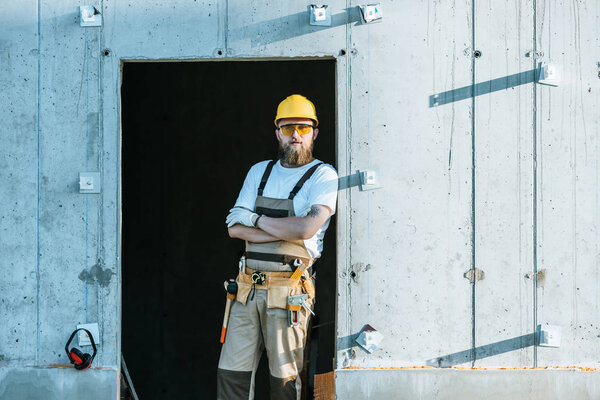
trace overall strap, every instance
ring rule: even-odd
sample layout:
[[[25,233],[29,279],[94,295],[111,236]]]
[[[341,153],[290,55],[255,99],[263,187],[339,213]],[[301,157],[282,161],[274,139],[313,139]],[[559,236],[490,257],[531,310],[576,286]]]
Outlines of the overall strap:
[[[258,196],[262,196],[263,192],[264,189],[273,167],[276,162],[276,160],[271,160],[268,164],[262,177],[261,180],[258,190]]]
[[[288,199],[289,199],[293,200],[296,195],[300,190],[304,184],[313,174],[318,168],[318,167],[324,163],[321,162],[311,167],[302,177],[297,183],[293,189],[290,193]]]

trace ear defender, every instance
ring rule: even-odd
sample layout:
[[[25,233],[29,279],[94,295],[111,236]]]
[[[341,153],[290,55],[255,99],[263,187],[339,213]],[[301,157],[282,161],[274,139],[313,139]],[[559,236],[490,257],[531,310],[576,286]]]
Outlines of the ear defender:
[[[95,342],[92,334],[86,329],[82,328],[77,328],[71,335],[65,346],[65,350],[67,354],[69,359],[74,366],[75,370],[84,370],[90,367],[94,358],[97,354],[97,350]],[[93,349],[93,354],[91,355],[88,353],[83,353],[75,347],[72,347],[69,351],[69,345],[75,336],[78,331],[85,331],[89,338]]]

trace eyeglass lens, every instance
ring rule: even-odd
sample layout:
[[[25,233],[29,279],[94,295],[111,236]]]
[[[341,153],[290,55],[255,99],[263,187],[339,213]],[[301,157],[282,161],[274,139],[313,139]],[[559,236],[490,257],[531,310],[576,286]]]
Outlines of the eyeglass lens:
[[[293,135],[294,131],[297,131],[299,135],[305,135],[311,132],[313,127],[312,125],[300,124],[293,124],[289,125],[285,125],[280,127],[282,134],[289,136]]]

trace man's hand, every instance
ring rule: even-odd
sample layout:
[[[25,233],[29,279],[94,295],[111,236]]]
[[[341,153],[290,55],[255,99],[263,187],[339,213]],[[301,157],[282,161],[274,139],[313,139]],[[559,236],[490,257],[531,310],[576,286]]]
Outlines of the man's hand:
[[[236,224],[240,224],[249,227],[255,227],[254,223],[258,215],[250,210],[243,208],[235,207],[229,210],[229,214],[226,219],[226,223],[229,228]]]

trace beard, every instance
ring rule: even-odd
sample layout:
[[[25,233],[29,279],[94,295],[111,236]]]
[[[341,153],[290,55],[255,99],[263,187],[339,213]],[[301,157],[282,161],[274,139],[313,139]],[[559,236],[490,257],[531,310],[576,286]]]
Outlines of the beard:
[[[310,163],[313,159],[312,152],[314,143],[311,143],[308,148],[302,146],[298,149],[291,145],[290,144],[283,146],[280,143],[278,151],[278,158],[284,166],[292,166],[290,167],[301,166]]]

